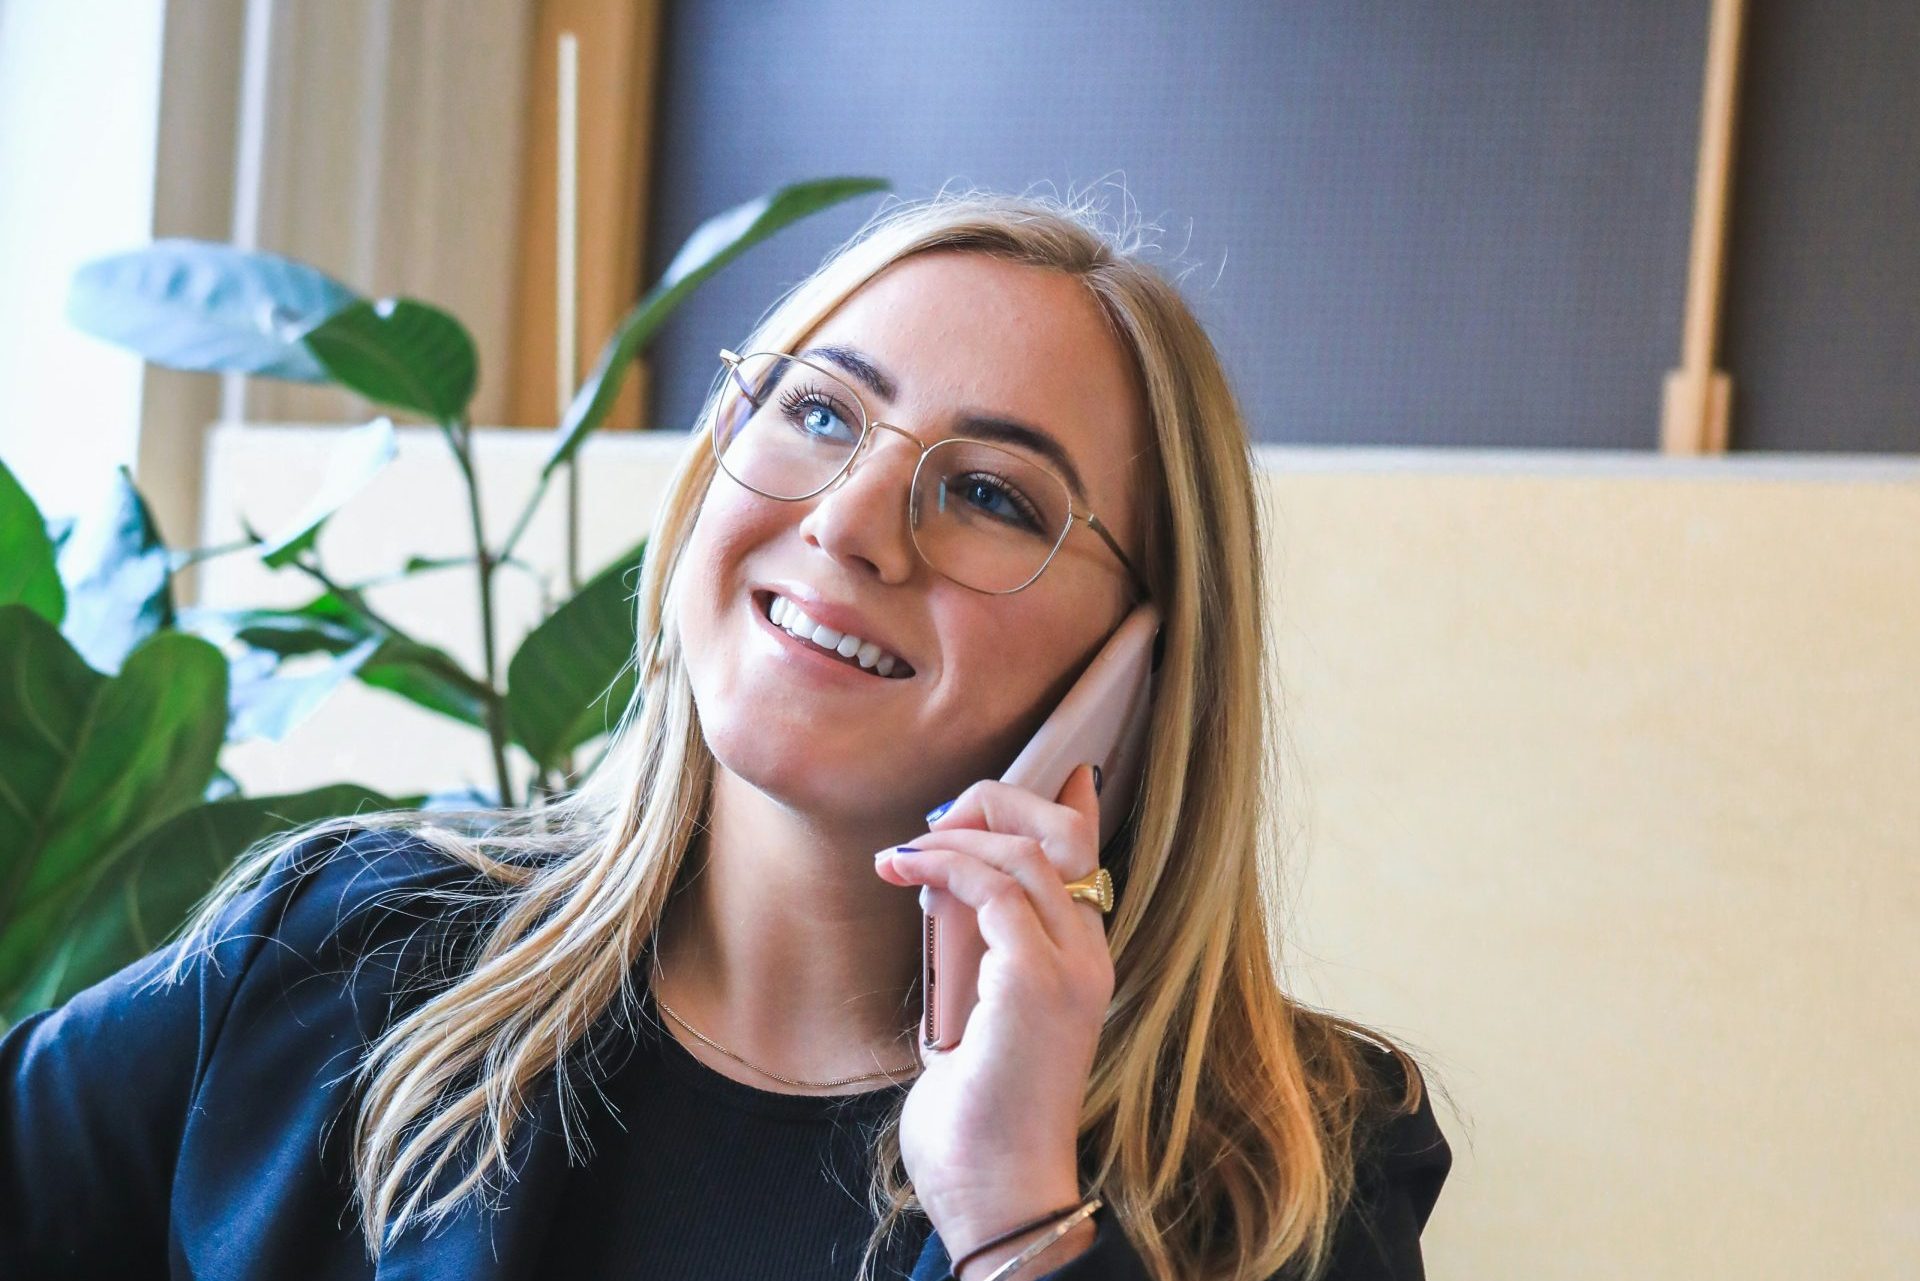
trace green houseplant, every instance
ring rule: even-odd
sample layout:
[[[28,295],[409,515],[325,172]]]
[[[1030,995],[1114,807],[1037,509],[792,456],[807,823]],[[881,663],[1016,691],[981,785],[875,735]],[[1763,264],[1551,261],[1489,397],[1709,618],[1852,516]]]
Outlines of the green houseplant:
[[[494,643],[494,576],[502,570],[535,573],[513,550],[548,488],[610,411],[632,363],[689,293],[744,250],[809,214],[889,185],[874,178],[838,178],[789,185],[705,221],[616,329],[557,426],[534,491],[498,548],[485,541],[467,408],[478,379],[478,355],[465,327],[449,313],[412,298],[368,300],[308,264],[205,242],[174,240],[85,264],[72,279],[69,320],[166,367],[334,384],[439,427],[467,493],[474,553],[456,558],[410,557],[382,579],[344,584],[326,570],[317,543],[328,520],[395,454],[391,418],[343,431],[330,473],[314,503],[286,528],[213,549],[168,548],[124,467],[100,512],[49,520],[0,463],[0,1013],[0,1025],[64,998],[144,954],[175,928],[235,856],[274,831],[357,810],[459,803],[449,794],[395,797],[344,782],[293,795],[246,796],[218,762],[226,742],[281,737],[348,679],[384,689],[486,736],[496,789],[465,801],[514,806],[508,753],[521,752],[533,768],[530,795],[565,784],[574,751],[592,742],[633,694],[634,619],[628,600],[645,541],[601,569],[533,627],[503,664]],[[429,639],[408,634],[368,603],[369,586],[469,566],[474,573],[485,670],[471,672]],[[171,575],[193,561],[238,552],[312,580],[314,595],[296,608],[187,609],[175,604]]]

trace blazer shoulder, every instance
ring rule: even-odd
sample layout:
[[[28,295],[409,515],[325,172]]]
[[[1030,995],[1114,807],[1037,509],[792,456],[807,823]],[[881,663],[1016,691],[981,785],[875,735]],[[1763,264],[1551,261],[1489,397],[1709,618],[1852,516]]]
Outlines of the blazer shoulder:
[[[1354,1143],[1358,1194],[1373,1201],[1386,1196],[1399,1201],[1416,1229],[1425,1227],[1454,1161],[1451,1147],[1440,1126],[1426,1081],[1416,1065],[1411,1068],[1413,1078],[1419,1082],[1419,1098],[1410,1112],[1400,1106],[1408,1086],[1408,1065],[1388,1049],[1368,1043],[1365,1047],[1367,1062],[1380,1085]]]
[[[320,1164],[295,1167],[294,1152],[320,1147],[325,1119],[344,1096],[324,1075],[337,1056],[352,1056],[404,988],[416,990],[433,934],[420,921],[440,919],[428,898],[474,878],[464,865],[411,834],[356,826],[295,839],[221,906],[204,938],[181,936],[55,1006],[26,1016],[0,1039],[0,1276],[154,1276],[175,1232],[209,1202],[210,1190],[248,1178],[327,1218]],[[210,1251],[251,1234],[213,1234],[200,1243]],[[381,969],[409,977],[394,984]],[[213,1196],[225,1215],[231,1200]]]
[[[443,912],[423,910],[434,906],[447,911],[488,902],[484,875],[421,836],[403,829],[358,827],[306,838],[281,851],[258,882],[235,900],[241,911],[220,924],[265,927],[265,940],[309,957],[329,947],[348,947],[375,937],[394,915],[416,921],[433,919]],[[263,917],[257,909],[263,904],[278,905]]]
[[[332,977],[359,998],[381,993],[390,998],[451,977],[458,949],[449,945],[478,936],[475,928],[500,895],[482,873],[415,833],[401,829],[357,827],[300,840],[276,857],[259,881],[242,892],[212,930],[209,948],[241,947],[252,986],[267,981],[277,988]],[[362,1035],[370,1035],[377,1025],[360,1019]],[[357,1017],[364,1012],[357,998],[350,1006]]]

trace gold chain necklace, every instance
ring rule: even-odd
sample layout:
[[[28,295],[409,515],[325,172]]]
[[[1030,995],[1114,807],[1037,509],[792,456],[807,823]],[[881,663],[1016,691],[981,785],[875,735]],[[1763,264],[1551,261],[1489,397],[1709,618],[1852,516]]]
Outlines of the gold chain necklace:
[[[694,1027],[668,1005],[660,995],[659,979],[663,976],[655,953],[652,959],[653,980],[652,995],[654,1002],[680,1025],[706,1045],[751,1069],[787,1084],[815,1088],[824,1088],[882,1078],[892,1081],[903,1073],[882,1071],[824,1081],[810,1081],[788,1077],[761,1067],[716,1042]],[[915,1076],[922,1067],[917,1061],[913,1068]]]

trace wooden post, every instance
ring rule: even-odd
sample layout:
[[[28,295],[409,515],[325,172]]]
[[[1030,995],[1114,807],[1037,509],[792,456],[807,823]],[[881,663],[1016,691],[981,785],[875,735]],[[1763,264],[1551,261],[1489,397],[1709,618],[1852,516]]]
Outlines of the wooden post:
[[[1713,0],[1709,25],[1703,110],[1680,366],[1668,374],[1664,386],[1660,449],[1667,454],[1724,453],[1728,446],[1731,386],[1729,374],[1715,367],[1723,297],[1725,241],[1728,218],[1738,68],[1745,0]]]

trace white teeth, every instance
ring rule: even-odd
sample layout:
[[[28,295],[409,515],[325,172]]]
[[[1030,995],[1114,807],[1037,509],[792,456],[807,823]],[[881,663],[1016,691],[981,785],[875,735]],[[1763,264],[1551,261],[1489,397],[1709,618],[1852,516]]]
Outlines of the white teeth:
[[[816,622],[790,601],[774,593],[768,612],[770,620],[800,639],[807,640],[844,658],[853,658],[862,666],[884,677],[889,676],[898,660],[876,644],[849,633],[842,633]]]

